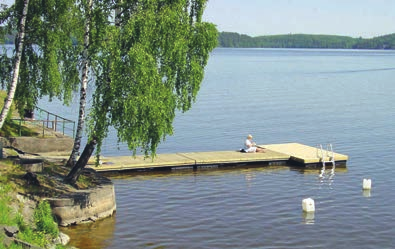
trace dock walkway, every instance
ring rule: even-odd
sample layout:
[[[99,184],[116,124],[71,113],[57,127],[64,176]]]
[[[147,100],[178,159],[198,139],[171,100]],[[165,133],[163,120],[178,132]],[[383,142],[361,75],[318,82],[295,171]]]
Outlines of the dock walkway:
[[[138,156],[134,157],[128,156],[110,157],[102,159],[102,164],[98,166],[91,165],[89,166],[99,172],[106,172],[110,173],[132,171],[168,170],[184,168],[213,167],[224,167],[234,165],[238,165],[243,166],[248,164],[279,165],[295,164],[307,167],[322,165],[322,159],[318,148],[296,143],[281,144],[259,145],[259,147],[267,148],[265,153],[243,153],[236,151],[222,151],[200,152],[177,153],[171,154],[159,154],[153,159],[142,156]],[[334,153],[335,159],[337,165],[345,167],[348,156],[337,153]],[[324,155],[327,155],[328,151],[324,150]]]

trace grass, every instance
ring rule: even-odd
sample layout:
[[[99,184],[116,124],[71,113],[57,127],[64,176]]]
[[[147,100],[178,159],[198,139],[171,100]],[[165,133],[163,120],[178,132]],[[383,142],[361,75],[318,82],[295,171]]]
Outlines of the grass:
[[[52,211],[50,205],[47,201],[41,201],[35,211],[34,216],[36,227],[37,230],[44,233],[44,234],[48,234],[55,238],[59,235],[59,230],[57,225],[54,221],[54,217],[52,215]]]
[[[16,199],[16,193],[22,193],[36,196],[45,195],[56,195],[69,190],[67,189],[59,189],[52,177],[49,177],[49,174],[53,175],[57,174],[61,175],[68,170],[59,166],[47,164],[45,173],[41,174],[37,174],[41,187],[33,186],[29,186],[20,178],[26,173],[23,169],[17,165],[13,165],[12,161],[4,159],[0,161],[0,225],[18,226],[19,230],[17,238],[28,243],[43,247],[47,245],[49,241],[58,236],[59,232],[58,226],[54,219],[49,203],[45,201],[40,201],[34,212],[33,218],[34,222],[32,224],[28,224],[25,219],[14,207],[19,205]],[[2,244],[4,234],[0,232],[0,249],[7,248]],[[21,246],[13,244],[9,248],[22,248]],[[56,248],[66,248],[58,244]]]
[[[11,198],[7,193],[11,192],[10,191],[10,185],[4,185],[0,184],[0,224],[7,225],[14,225],[14,221],[11,215],[12,210],[11,209],[9,206],[10,200],[11,202]]]
[[[29,226],[24,222],[23,218],[20,214],[18,219],[16,218],[18,226],[20,230],[20,233],[18,233],[18,238],[31,244],[34,244],[43,247],[45,247],[48,243],[52,239],[56,238],[59,234],[59,230],[57,224],[55,223],[49,203],[45,201],[41,201],[38,205],[34,213],[34,227]]]
[[[21,214],[10,207],[13,201],[12,196],[14,190],[12,185],[0,181],[0,225],[16,226],[20,229],[17,238],[28,243],[36,245],[44,248],[52,239],[57,237],[59,233],[57,223],[55,223],[49,203],[45,201],[40,202],[34,212],[34,224],[27,224]],[[19,245],[13,244],[8,248],[23,248]],[[0,244],[0,249],[6,248],[1,242]],[[1,232],[0,235],[4,236]],[[2,237],[0,241],[3,241]]]
[[[35,186],[27,185],[22,177],[26,172],[19,166],[13,164],[13,161],[5,159],[0,159],[0,225],[18,226],[19,229],[18,238],[31,244],[37,245],[44,248],[51,239],[57,237],[59,233],[57,222],[55,224],[50,205],[46,202],[40,202],[34,212],[34,224],[27,224],[22,215],[11,207],[18,203],[16,199],[16,193],[26,194],[31,195],[38,199],[42,197],[53,197],[75,190],[74,187],[62,183],[62,178],[71,170],[60,165],[46,163],[43,173],[37,174],[37,178],[40,182],[40,186]],[[19,114],[15,114],[14,104],[0,132],[0,136],[7,137],[28,136],[35,137],[41,134],[36,130],[12,120],[19,118]],[[84,189],[96,185],[95,181],[89,176],[81,175],[79,178],[75,187],[79,189]],[[4,235],[0,231],[0,249],[11,248],[19,249],[24,247],[13,243],[8,248],[2,243]],[[7,93],[0,90],[0,102],[4,102]],[[57,249],[67,248],[61,245],[56,245]],[[14,155],[12,152],[7,150],[7,155]]]
[[[28,136],[37,136],[40,134],[24,125],[18,121],[11,120],[13,119],[20,119],[20,115],[16,112],[14,103],[11,107],[4,124],[1,130],[0,131],[0,136],[7,137]],[[0,90],[0,103],[4,103],[4,101],[7,96],[7,92]]]
[[[22,124],[21,124],[17,121],[6,119],[6,120],[1,130],[0,131],[0,136],[5,137],[11,137],[26,136],[30,136],[35,137],[41,134],[29,128]]]

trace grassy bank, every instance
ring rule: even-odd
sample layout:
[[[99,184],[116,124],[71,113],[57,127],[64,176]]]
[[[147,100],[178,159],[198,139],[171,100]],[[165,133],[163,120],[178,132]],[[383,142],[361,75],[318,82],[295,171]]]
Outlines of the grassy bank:
[[[59,232],[57,223],[55,221],[50,206],[45,200],[45,198],[58,196],[62,194],[71,192],[77,189],[62,182],[63,177],[68,173],[69,169],[64,167],[60,164],[46,163],[43,172],[36,175],[39,182],[39,186],[27,183],[22,177],[27,173],[22,167],[13,163],[13,161],[4,158],[0,162],[0,227],[5,226],[14,226],[18,227],[19,231],[17,238],[18,239],[44,248],[48,243],[52,243],[53,239],[57,237]],[[82,175],[79,180],[76,186],[80,190],[94,185],[89,177]],[[6,247],[4,244],[6,237],[0,229],[0,249],[7,248],[24,248],[20,245],[14,243]],[[67,248],[58,244],[56,248]]]
[[[85,189],[95,185],[95,181],[89,176],[81,175],[76,185],[72,186],[63,183],[63,179],[69,173],[70,168],[63,167],[63,162],[61,161],[54,163],[45,162],[43,172],[35,174],[39,184],[31,184],[23,178],[27,172],[20,165],[15,163],[19,156],[18,151],[11,148],[2,148],[5,156],[13,156],[5,159],[0,159],[0,249],[7,248],[26,248],[15,242],[11,243],[9,238],[5,235],[3,226],[13,226],[18,228],[16,239],[44,248],[56,238],[59,233],[58,226],[54,219],[50,205],[45,200],[46,198],[57,197],[62,194],[74,192],[78,189]],[[7,121],[0,132],[0,136],[4,137],[31,136],[38,136],[37,128],[26,126],[19,127],[19,123],[12,120],[19,117],[13,107]],[[0,101],[4,101],[6,94],[4,91],[0,91]],[[58,244],[55,248],[68,248]]]
[[[3,160],[0,163],[0,225],[13,226],[18,227],[19,231],[16,237],[17,239],[37,246],[44,247],[50,242],[58,236],[59,232],[58,227],[53,218],[50,206],[46,201],[40,201],[32,213],[31,217],[25,217],[22,211],[24,208],[24,204],[18,200],[17,195],[20,193],[30,192],[29,188],[26,188],[20,178],[25,172],[17,166],[13,165],[11,161]],[[24,248],[23,246],[17,243],[12,243],[7,247],[4,243],[6,238],[4,233],[0,233],[0,241],[4,242],[0,244],[0,249],[7,248]],[[62,245],[56,248],[63,248]]]

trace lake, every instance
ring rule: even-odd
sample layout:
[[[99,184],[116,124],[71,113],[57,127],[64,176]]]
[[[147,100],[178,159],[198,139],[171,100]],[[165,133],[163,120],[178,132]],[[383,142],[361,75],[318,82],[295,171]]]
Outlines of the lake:
[[[217,48],[211,55],[204,80],[196,102],[189,112],[178,115],[174,123],[174,134],[158,147],[158,153],[224,150],[234,150],[241,147],[246,136],[251,133],[258,144],[297,142],[312,146],[332,143],[335,151],[350,156],[346,169],[335,169],[333,174],[328,168],[323,179],[319,177],[320,169],[307,170],[290,167],[235,168],[223,170],[203,169],[195,171],[188,170],[169,173],[137,174],[112,178],[116,188],[117,211],[114,217],[93,223],[62,229],[72,237],[71,244],[80,248],[359,248],[393,248],[395,241],[394,215],[395,205],[394,183],[395,163],[393,159],[395,151],[395,110],[394,105],[395,51],[268,49],[223,49]],[[107,156],[130,154],[123,145],[117,145],[114,133],[104,143],[103,154]],[[47,105],[43,99],[42,104],[75,120],[76,106],[60,108],[59,104]],[[312,214],[302,213],[302,200],[308,197],[315,199],[316,212]],[[372,191],[362,191],[362,181],[365,177],[372,179]]]

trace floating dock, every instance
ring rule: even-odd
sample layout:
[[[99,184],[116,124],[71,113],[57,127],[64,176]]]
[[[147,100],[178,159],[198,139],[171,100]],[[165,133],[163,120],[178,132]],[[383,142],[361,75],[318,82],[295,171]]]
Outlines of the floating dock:
[[[306,167],[313,167],[322,166],[323,161],[330,161],[333,154],[336,167],[345,167],[349,156],[325,150],[297,143],[286,143],[280,144],[258,145],[266,149],[264,153],[244,153],[237,151],[222,151],[200,152],[177,153],[171,154],[159,154],[153,159],[142,156],[138,156],[134,157],[130,156],[108,157],[102,159],[101,164],[96,167],[93,162],[88,166],[99,172],[106,173],[116,173],[138,171],[169,170],[189,168],[195,169],[198,168],[235,166],[260,165],[296,165]]]

